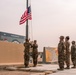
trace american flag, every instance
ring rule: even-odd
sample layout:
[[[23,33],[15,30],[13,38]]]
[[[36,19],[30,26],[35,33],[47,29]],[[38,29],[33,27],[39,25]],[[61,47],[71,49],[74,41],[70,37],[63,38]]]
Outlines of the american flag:
[[[25,23],[28,19],[31,20],[32,20],[31,11],[31,7],[29,6],[21,17],[19,24],[21,25],[21,24]]]

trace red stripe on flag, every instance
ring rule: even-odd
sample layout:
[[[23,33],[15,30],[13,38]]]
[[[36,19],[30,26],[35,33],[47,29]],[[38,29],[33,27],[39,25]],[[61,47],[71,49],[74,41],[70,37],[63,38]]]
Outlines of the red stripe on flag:
[[[19,24],[21,25],[21,24],[25,23],[28,19],[31,20],[32,20],[31,11],[30,5],[28,8],[21,17]]]
[[[26,22],[27,18],[27,9],[22,16],[19,23],[20,25]]]

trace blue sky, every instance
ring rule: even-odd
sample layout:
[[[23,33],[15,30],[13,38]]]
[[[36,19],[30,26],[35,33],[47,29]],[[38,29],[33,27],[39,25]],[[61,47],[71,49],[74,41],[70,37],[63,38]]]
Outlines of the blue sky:
[[[66,35],[70,36],[70,43],[72,40],[76,40],[76,34],[75,36],[76,30],[76,0],[31,0],[32,16],[32,22],[30,21],[29,20],[30,24],[33,23],[31,24],[33,25],[29,25],[29,36],[31,39],[32,41],[32,35],[33,37],[33,41],[35,38],[38,42],[39,46],[39,51],[43,51],[42,50],[44,46],[46,47],[51,46],[49,47],[53,47],[55,46],[56,48],[59,40],[59,36],[61,35],[68,36]],[[26,0],[0,0],[0,31],[1,31],[17,34],[21,35],[25,35],[26,28],[25,27],[26,23],[20,26],[19,23],[20,18],[26,9]]]

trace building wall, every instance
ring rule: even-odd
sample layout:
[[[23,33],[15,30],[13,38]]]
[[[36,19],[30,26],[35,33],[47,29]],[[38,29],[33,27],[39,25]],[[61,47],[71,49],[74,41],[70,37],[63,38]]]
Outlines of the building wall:
[[[24,48],[23,44],[18,44],[4,41],[0,41],[0,64],[4,64],[15,63],[23,63],[24,61],[24,56],[23,58],[24,52],[23,54]]]
[[[23,43],[24,43],[25,39],[25,36],[15,34],[4,32],[0,32],[0,40],[6,41],[4,40],[6,40],[10,42]]]

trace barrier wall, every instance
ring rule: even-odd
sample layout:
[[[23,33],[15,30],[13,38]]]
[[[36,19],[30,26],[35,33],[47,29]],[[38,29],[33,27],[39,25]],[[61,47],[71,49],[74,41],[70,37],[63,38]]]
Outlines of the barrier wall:
[[[57,63],[58,59],[58,52],[56,47],[44,47],[44,53],[43,51],[44,55],[43,57],[45,57],[43,59],[44,63]]]
[[[24,56],[23,58],[24,52],[23,53],[24,49],[24,48],[23,44],[18,44],[4,41],[0,41],[0,64],[12,64],[10,63],[17,64],[15,63],[20,64],[24,62]]]

